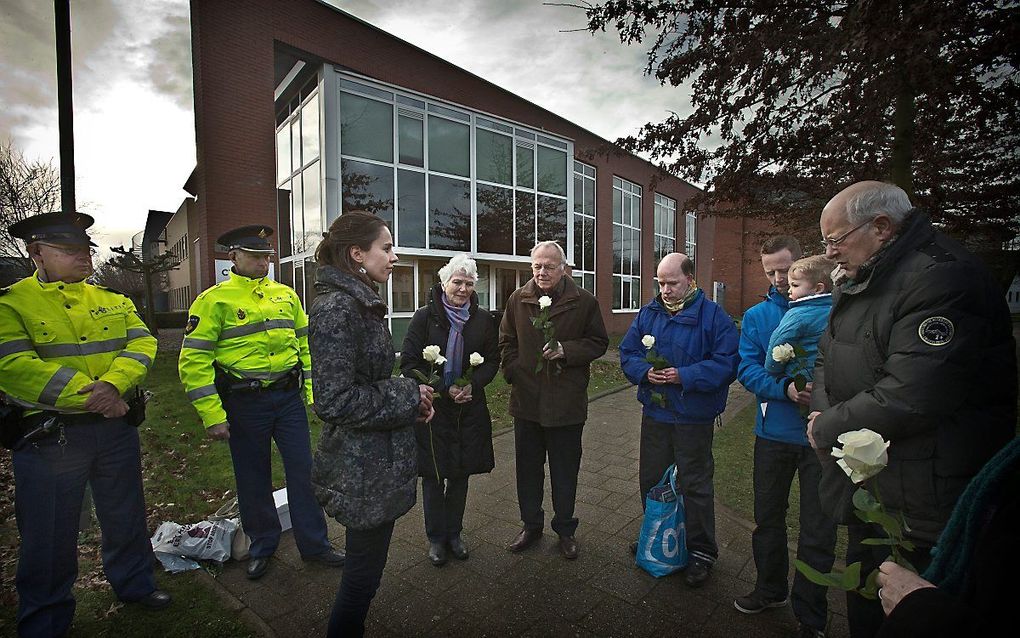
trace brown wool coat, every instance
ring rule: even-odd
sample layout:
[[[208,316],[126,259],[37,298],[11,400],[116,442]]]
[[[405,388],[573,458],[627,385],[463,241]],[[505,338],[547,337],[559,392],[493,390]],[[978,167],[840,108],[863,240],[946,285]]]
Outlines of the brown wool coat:
[[[539,313],[538,299],[544,294],[533,279],[510,295],[500,326],[499,340],[504,376],[512,387],[509,409],[511,416],[540,423],[544,427],[575,425],[585,422],[587,417],[587,388],[590,378],[590,363],[607,352],[608,339],[598,303],[590,293],[577,287],[572,279],[565,276],[561,282],[562,291],[550,307],[549,317],[555,327],[554,337],[563,345],[565,357],[558,360],[559,374],[548,366],[537,374],[535,370],[543,344],[543,333],[532,325],[531,319]]]

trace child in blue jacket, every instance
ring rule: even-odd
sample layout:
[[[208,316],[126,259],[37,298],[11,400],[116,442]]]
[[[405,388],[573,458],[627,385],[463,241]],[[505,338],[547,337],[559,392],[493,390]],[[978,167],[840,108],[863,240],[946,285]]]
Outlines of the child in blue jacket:
[[[821,254],[796,260],[791,266],[789,272],[789,309],[783,316],[778,326],[771,336],[766,351],[765,368],[769,373],[779,377],[793,378],[799,374],[808,381],[812,380],[814,364],[817,354],[819,340],[826,327],[831,308],[831,296],[832,282],[830,274],[835,265]],[[792,346],[800,346],[807,354],[799,359],[793,355]]]

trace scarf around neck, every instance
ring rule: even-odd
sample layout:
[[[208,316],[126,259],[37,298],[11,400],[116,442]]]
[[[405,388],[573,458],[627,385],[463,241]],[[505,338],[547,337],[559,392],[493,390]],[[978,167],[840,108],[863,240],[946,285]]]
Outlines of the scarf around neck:
[[[459,307],[452,305],[443,291],[441,298],[450,326],[446,350],[446,363],[444,367],[444,384],[448,386],[452,385],[454,380],[460,377],[462,372],[463,353],[464,349],[463,328],[470,316],[470,301]]]
[[[666,301],[660,294],[659,298],[662,304],[672,316],[690,306],[693,302],[699,290],[696,281],[692,280],[691,287],[682,299],[677,302],[671,303]]]

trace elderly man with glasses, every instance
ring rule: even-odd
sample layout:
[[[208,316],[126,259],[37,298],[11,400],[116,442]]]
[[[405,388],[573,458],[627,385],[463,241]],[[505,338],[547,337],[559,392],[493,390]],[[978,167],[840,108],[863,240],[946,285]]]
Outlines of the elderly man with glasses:
[[[926,214],[912,207],[906,192],[894,185],[870,181],[851,185],[830,200],[821,213],[820,224],[826,256],[836,262],[833,309],[816,364],[807,435],[822,462],[821,501],[837,521],[848,524],[847,564],[862,560],[862,576],[869,574],[890,554],[887,546],[864,544],[863,540],[884,535],[877,527],[862,523],[850,514],[853,485],[829,453],[843,433],[868,427],[889,442],[887,466],[868,489],[879,493],[886,508],[905,521],[906,536],[916,548],[903,553],[920,572],[931,562],[930,552],[964,487],[990,457],[1014,436],[1017,413],[1017,371],[1011,321],[1002,290],[985,266],[960,244],[934,228]],[[852,637],[874,636],[883,619],[882,605],[850,592],[846,603]]]
[[[579,521],[574,515],[578,471],[580,466],[582,429],[587,417],[587,392],[591,362],[606,353],[608,339],[597,301],[589,292],[577,287],[571,277],[565,276],[566,258],[562,248],[554,241],[538,243],[531,251],[533,278],[509,297],[499,331],[499,341],[505,378],[512,385],[509,410],[514,419],[517,489],[523,529],[509,546],[508,551],[519,552],[535,544],[543,534],[544,465],[548,456],[554,515],[550,526],[559,536],[559,551],[566,559],[575,559],[579,553],[575,533]],[[537,325],[549,323],[552,330]]]
[[[136,313],[135,305],[123,294],[85,281],[93,273],[92,243],[86,231],[94,221],[87,214],[58,212],[33,216],[11,225],[9,233],[25,242],[37,271],[0,292],[0,394],[6,395],[2,432],[4,446],[12,449],[15,480],[15,505],[20,541],[16,583],[19,596],[17,619],[19,636],[63,636],[70,630],[75,608],[72,586],[77,578],[79,517],[86,483],[90,484],[102,535],[104,571],[118,599],[152,609],[167,607],[171,595],[156,588],[142,486],[138,426],[145,414],[136,386],[145,378],[156,354],[156,341]]]

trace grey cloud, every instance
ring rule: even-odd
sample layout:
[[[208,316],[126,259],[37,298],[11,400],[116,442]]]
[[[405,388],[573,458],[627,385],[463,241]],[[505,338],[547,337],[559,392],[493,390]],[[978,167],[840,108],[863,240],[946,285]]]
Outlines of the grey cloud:
[[[56,89],[56,63],[53,4],[36,0],[5,0],[0,7],[0,95],[4,96],[5,107],[0,110],[0,134],[16,138],[32,125],[55,123],[57,102]],[[110,0],[92,0],[71,4],[72,46],[72,79],[76,109],[104,90],[103,80],[111,56],[106,52],[107,42],[120,21],[120,16]]]
[[[137,59],[136,67],[132,71],[132,76],[137,80],[148,83],[156,92],[172,99],[177,105],[190,110],[193,103],[193,94],[190,19],[188,5],[180,3],[166,2],[151,9],[147,20],[154,32],[130,45],[130,49]]]

